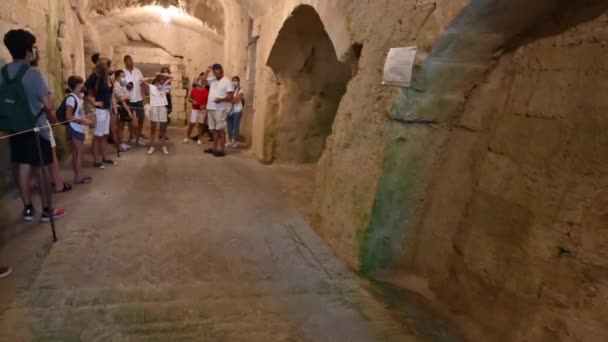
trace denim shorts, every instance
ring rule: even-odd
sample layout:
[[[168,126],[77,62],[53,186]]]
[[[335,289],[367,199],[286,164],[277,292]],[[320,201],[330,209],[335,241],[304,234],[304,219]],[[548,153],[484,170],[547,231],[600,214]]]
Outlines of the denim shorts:
[[[85,139],[85,134],[77,131],[72,128],[71,125],[67,125],[66,130],[66,135],[68,140],[73,140],[71,139],[77,140],[83,142]]]

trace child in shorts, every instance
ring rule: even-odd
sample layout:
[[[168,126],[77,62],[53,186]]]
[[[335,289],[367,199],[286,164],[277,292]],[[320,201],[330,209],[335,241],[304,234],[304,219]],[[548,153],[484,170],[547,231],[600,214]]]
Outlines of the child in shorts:
[[[148,86],[143,88],[148,92],[150,99],[150,120],[151,124],[150,147],[147,154],[152,154],[155,150],[154,146],[156,135],[156,128],[158,123],[160,126],[160,136],[165,137],[168,123],[168,119],[167,104],[168,106],[167,93],[171,91],[169,85],[172,79],[172,75],[159,73],[153,78],[144,79],[145,84]],[[162,151],[165,155],[169,153],[166,146],[166,139],[160,139]]]
[[[66,127],[67,138],[72,144],[72,164],[75,176],[74,181],[75,184],[87,184],[92,182],[91,177],[85,176],[83,174],[84,142],[85,138],[86,126],[91,126],[92,121],[85,116],[84,105],[81,95],[84,87],[84,79],[78,76],[70,76],[67,82],[70,92],[67,96],[65,104],[65,112],[67,120],[71,122]]]

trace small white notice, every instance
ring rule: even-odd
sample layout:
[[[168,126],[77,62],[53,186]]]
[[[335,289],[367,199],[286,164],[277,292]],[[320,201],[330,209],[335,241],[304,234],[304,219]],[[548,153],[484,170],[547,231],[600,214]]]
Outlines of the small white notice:
[[[403,87],[407,87],[411,85],[413,70],[417,51],[417,47],[401,47],[399,48],[391,48],[387,56],[384,69],[383,81],[382,84],[385,85]]]

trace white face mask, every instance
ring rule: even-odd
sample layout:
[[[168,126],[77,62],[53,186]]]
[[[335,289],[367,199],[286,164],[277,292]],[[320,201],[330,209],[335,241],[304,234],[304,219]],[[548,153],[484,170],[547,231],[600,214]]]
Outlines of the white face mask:
[[[121,78],[120,80],[120,84],[123,86],[126,86],[127,84],[127,82],[125,78]]]
[[[232,81],[233,88],[234,87],[238,87],[239,86],[239,82],[237,81]]]

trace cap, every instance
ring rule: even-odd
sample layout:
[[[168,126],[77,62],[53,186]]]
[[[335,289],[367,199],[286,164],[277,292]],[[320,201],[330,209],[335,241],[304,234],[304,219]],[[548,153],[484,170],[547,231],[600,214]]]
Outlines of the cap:
[[[213,70],[223,70],[223,68],[221,64],[215,63],[217,64],[213,64],[212,67]]]

